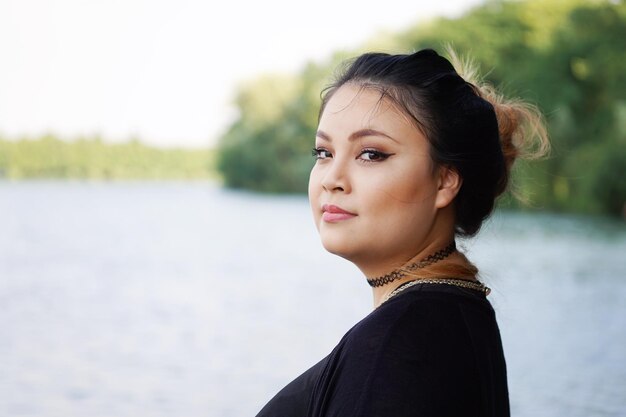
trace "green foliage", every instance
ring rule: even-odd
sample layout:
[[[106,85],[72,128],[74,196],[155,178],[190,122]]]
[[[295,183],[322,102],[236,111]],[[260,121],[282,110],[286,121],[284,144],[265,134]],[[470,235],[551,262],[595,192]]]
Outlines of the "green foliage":
[[[626,62],[626,3],[594,0],[514,1],[491,0],[458,18],[419,23],[401,33],[378,36],[363,47],[394,53],[404,53],[427,47],[441,51],[450,43],[461,55],[473,58],[487,81],[506,93],[537,104],[546,114],[554,151],[551,157],[538,163],[520,165],[515,171],[515,183],[520,194],[529,198],[535,208],[621,215],[625,207],[626,196],[624,168],[626,164]],[[265,77],[242,88],[238,96],[240,117],[222,139],[218,151],[218,166],[229,186],[265,191],[304,191],[309,168],[312,162],[306,159],[313,144],[320,90],[341,58],[361,54],[362,50],[337,53],[325,64],[308,64],[298,76],[277,78]],[[508,204],[520,206],[509,198]]]
[[[626,142],[616,147],[608,140],[599,145],[591,144],[579,147],[566,161],[563,171],[563,183],[568,194],[561,202],[563,210],[570,207],[577,211],[596,213],[601,213],[605,212],[618,213],[624,208],[624,196],[626,196]],[[589,171],[593,175],[588,175]]]
[[[34,178],[71,178],[94,179],[176,179],[215,178],[215,172],[213,166],[214,152],[210,150],[190,150],[172,149],[168,150],[152,148],[142,144],[135,140],[127,143],[119,144],[107,144],[98,138],[82,138],[72,142],[62,141],[50,135],[35,139],[25,139],[17,141],[0,140],[0,177],[15,179]]]
[[[236,101],[240,110],[240,117],[231,127],[221,140],[218,153],[217,164],[227,186],[269,192],[301,192],[306,189],[308,174],[312,166],[311,149],[317,123],[316,113],[319,102],[319,92],[322,86],[320,81],[322,73],[320,67],[310,64],[303,71],[302,76],[298,79],[264,77],[239,93]],[[269,117],[258,117],[264,113]]]

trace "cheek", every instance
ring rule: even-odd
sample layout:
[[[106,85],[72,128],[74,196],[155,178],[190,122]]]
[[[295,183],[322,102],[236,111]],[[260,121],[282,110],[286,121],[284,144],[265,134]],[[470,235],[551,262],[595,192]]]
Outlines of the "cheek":
[[[379,177],[374,181],[369,181],[369,187],[374,190],[377,190],[376,194],[380,195],[379,203],[397,204],[404,205],[418,204],[431,199],[435,196],[437,189],[437,185],[427,169],[419,169],[412,167],[408,167],[403,169],[394,170],[387,174]]]
[[[316,224],[319,228],[318,221],[321,215],[319,213],[320,201],[319,201],[321,185],[320,187],[319,182],[319,175],[318,171],[314,166],[310,173],[308,187],[308,196],[313,215]]]
[[[401,175],[387,176],[380,178],[374,184],[370,184],[376,192],[369,194],[370,217],[375,220],[374,227],[379,230],[382,236],[387,236],[389,231],[393,231],[394,239],[406,234],[413,235],[417,238],[422,234],[423,230],[428,229],[436,211],[435,207],[436,191],[437,185],[426,170],[406,169]]]
[[[309,176],[308,188],[309,194],[317,187],[318,183],[318,172],[317,165],[314,165],[311,170]]]

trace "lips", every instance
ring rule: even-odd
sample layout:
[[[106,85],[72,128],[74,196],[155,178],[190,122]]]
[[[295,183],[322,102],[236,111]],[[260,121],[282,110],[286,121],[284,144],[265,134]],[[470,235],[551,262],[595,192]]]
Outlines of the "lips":
[[[322,220],[326,222],[333,223],[339,222],[351,219],[357,216],[356,214],[345,210],[340,207],[333,205],[327,204],[322,205]]]

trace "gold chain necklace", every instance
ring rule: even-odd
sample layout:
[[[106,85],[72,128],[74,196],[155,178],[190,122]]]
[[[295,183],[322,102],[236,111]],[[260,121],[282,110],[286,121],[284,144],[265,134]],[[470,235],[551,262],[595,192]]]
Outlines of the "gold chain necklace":
[[[460,279],[450,279],[442,278],[440,279],[419,279],[407,282],[384,297],[380,305],[381,305],[393,297],[405,290],[413,286],[420,284],[440,284],[451,285],[471,289],[482,292],[487,296],[491,293],[491,289],[478,281],[476,282]]]

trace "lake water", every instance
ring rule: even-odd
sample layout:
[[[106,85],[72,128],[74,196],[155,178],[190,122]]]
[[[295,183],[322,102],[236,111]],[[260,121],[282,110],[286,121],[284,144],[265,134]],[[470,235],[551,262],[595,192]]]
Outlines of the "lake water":
[[[348,329],[371,310],[371,292],[358,271],[350,263],[323,252],[305,198],[266,196],[224,190],[210,183],[162,182],[0,182],[0,416],[145,416],[253,416],[277,390],[328,353]],[[476,239],[461,243],[493,291],[489,297],[498,315],[508,365],[512,415],[519,417],[626,416],[626,226],[623,221],[569,216],[498,213]]]

